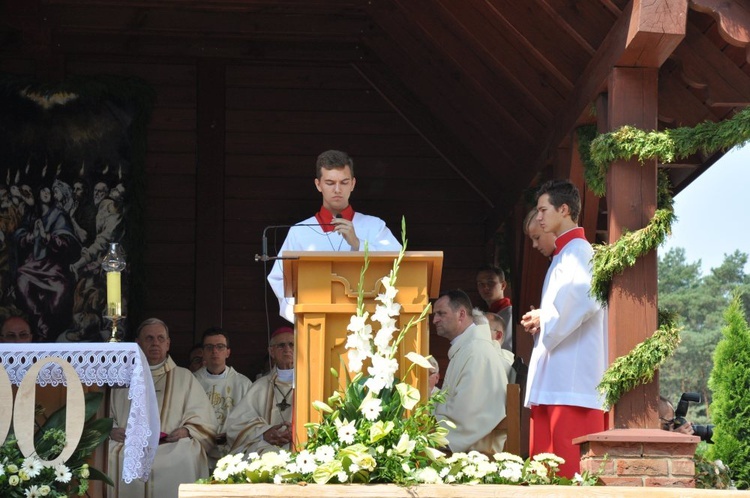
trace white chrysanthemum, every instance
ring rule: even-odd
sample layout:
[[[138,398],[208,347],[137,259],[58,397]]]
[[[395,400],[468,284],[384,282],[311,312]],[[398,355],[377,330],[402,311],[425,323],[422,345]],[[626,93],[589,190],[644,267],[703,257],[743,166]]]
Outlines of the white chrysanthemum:
[[[360,469],[359,465],[355,464],[357,463],[352,463],[349,467],[349,469],[348,469],[351,474],[353,474],[357,473]]]
[[[298,465],[294,462],[290,462],[286,464],[285,469],[288,473],[292,474],[297,473],[298,469]]]
[[[343,471],[339,471],[336,476],[340,483],[344,483],[347,482],[348,478],[348,475]]]
[[[524,464],[524,460],[520,456],[507,452],[500,452],[502,453],[497,453],[492,457],[498,462],[515,462],[519,464]]]
[[[35,456],[31,456],[24,459],[21,468],[22,472],[23,471],[31,478],[37,477],[43,468],[43,465],[39,459]]]
[[[326,463],[333,460],[335,457],[335,450],[329,445],[322,445],[316,449],[315,454],[315,458],[318,462],[322,463]]]
[[[366,419],[370,421],[376,421],[382,411],[382,403],[380,399],[372,397],[369,392],[368,394],[360,406],[359,409],[363,414]]]
[[[514,462],[508,464],[500,470],[499,475],[501,478],[506,479],[512,482],[519,482],[522,478],[522,466],[517,464]]]
[[[41,496],[39,490],[38,486],[34,485],[29,486],[25,491],[25,497],[28,498],[38,498]]]
[[[532,460],[528,467],[528,471],[537,475],[544,478],[547,477],[548,471],[547,467],[541,462]]]
[[[430,467],[425,467],[418,470],[417,471],[415,476],[418,482],[429,484],[437,484],[442,483],[442,479],[440,475],[434,468]]]
[[[354,442],[354,438],[356,434],[356,429],[354,425],[354,421],[348,422],[346,420],[341,424],[337,419],[337,433],[339,441],[345,444],[351,444]]]
[[[560,465],[565,463],[564,459],[552,453],[541,453],[533,456],[533,460],[535,461],[547,463],[548,465],[556,467]]]
[[[71,481],[72,475],[71,471],[69,469],[65,464],[61,463],[55,467],[55,476],[56,474],[55,480],[62,483],[67,483]]]

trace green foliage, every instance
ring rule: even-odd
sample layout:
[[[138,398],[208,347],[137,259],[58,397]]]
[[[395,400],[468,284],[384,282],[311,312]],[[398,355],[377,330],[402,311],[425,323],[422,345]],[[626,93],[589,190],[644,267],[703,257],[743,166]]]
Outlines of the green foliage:
[[[35,444],[36,454],[25,458],[19,448],[15,435],[10,434],[0,449],[0,496],[9,497],[45,496],[56,497],[64,497],[86,495],[90,479],[101,480],[113,486],[110,477],[89,466],[86,461],[97,447],[109,436],[112,426],[112,418],[94,419],[103,398],[103,393],[87,393],[85,399],[85,420],[82,436],[76,449],[67,461],[54,467],[42,464],[41,460],[51,460],[59,456],[66,444],[65,423],[65,407],[61,408],[51,415],[35,435]]]
[[[710,457],[721,459],[731,470],[732,476],[738,488],[745,489],[750,488],[750,445],[747,440],[750,433],[750,329],[746,320],[739,295],[735,295],[725,313],[726,326],[722,330],[723,337],[716,347],[714,354],[714,366],[709,379],[709,386],[714,393],[712,405],[712,420],[715,425],[713,440],[715,444],[709,451]]]
[[[640,257],[655,249],[666,240],[667,235],[671,233],[671,226],[675,218],[672,210],[666,209],[658,209],[647,227],[633,232],[624,232],[621,238],[613,244],[598,244],[594,247],[595,253],[592,260],[593,268],[592,286],[591,293],[601,304],[606,305],[608,298],[611,282],[614,276],[621,273],[627,268],[632,267]]]
[[[660,326],[651,337],[640,343],[627,355],[617,358],[605,372],[598,387],[599,391],[604,395],[606,405],[613,406],[627,392],[639,385],[646,384],[652,380],[655,372],[666,359],[671,356],[679,343],[679,330],[675,325],[675,317],[668,313],[660,312]]]
[[[730,489],[734,487],[731,477],[730,470],[721,460],[711,460],[707,454],[710,445],[702,441],[698,446],[694,455],[695,469],[695,487],[701,489]]]
[[[720,267],[712,269],[707,275],[702,276],[700,262],[687,263],[684,249],[676,248],[669,251],[659,258],[659,306],[680,315],[681,342],[674,355],[665,362],[660,371],[660,392],[675,404],[681,393],[690,391],[702,393],[703,404],[691,406],[688,418],[695,423],[710,423],[711,419],[708,409],[713,395],[708,388],[708,379],[713,366],[712,353],[721,336],[721,328],[724,322],[723,315],[734,291],[743,291],[744,307],[748,313],[748,291],[750,287],[750,278],[744,272],[747,255],[738,251],[726,256]]]
[[[698,152],[708,155],[740,145],[750,141],[750,108],[746,108],[730,119],[719,122],[705,122],[693,127],[684,127],[666,130],[661,132],[640,130],[630,126],[625,126],[615,131],[597,136],[591,143],[591,160],[594,165],[599,178],[594,184],[607,185],[601,179],[606,176],[609,166],[614,160],[627,160],[634,156],[642,162],[648,159],[657,159],[663,163],[670,163],[677,159],[686,158]],[[599,195],[603,195],[603,189],[600,194],[590,186]]]

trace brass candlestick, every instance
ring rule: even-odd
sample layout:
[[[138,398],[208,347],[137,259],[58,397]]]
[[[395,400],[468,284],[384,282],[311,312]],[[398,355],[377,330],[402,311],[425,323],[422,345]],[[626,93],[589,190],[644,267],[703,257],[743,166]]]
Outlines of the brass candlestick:
[[[112,328],[110,338],[108,342],[113,343],[121,342],[121,338],[118,337],[118,323],[126,317],[123,315],[118,315],[114,316],[105,316],[105,318],[112,322]]]

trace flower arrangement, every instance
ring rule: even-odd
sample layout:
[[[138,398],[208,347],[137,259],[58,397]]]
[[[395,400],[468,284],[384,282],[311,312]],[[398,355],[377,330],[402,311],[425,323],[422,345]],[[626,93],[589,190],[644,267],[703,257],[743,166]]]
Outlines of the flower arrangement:
[[[304,449],[295,453],[285,451],[230,455],[219,460],[212,478],[200,482],[220,484],[245,483],[393,483],[407,485],[424,483],[553,484],[593,484],[597,478],[581,477],[574,481],[557,476],[557,470],[563,459],[551,454],[538,455],[526,461],[510,453],[498,453],[492,458],[477,452],[446,454],[447,435],[452,423],[437,420],[434,415],[435,404],[445,402],[445,392],[437,392],[421,404],[419,390],[395,377],[399,367],[396,355],[399,345],[412,326],[427,318],[430,306],[400,329],[396,325],[401,305],[396,303],[398,270],[407,246],[404,234],[402,248],[389,274],[380,280],[383,291],[375,299],[378,303],[372,316],[364,307],[363,281],[369,264],[367,245],[359,286],[357,310],[347,326],[348,368],[345,390],[335,392],[326,402],[316,401],[312,406],[324,415],[321,422],[308,424],[308,441]],[[406,356],[411,363],[407,375],[415,366],[430,369],[428,359],[411,351]],[[368,361],[367,375],[362,370]]]
[[[0,448],[0,496],[33,498],[44,497],[64,497],[86,495],[90,479],[102,480],[112,485],[109,477],[85,463],[93,451],[108,437],[112,427],[112,418],[93,419],[103,398],[102,393],[86,393],[86,423],[78,446],[68,461],[52,466],[45,465],[42,460],[52,460],[62,452],[66,442],[65,427],[65,407],[61,408],[51,415],[35,434],[36,455],[24,457],[12,432]]]

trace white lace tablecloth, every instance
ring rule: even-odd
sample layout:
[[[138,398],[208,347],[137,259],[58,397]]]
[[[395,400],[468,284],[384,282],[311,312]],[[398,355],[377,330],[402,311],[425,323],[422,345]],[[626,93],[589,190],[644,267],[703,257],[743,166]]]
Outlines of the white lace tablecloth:
[[[128,386],[131,409],[127,420],[122,480],[129,483],[136,479],[147,480],[157,451],[160,422],[155,391],[148,363],[139,346],[134,343],[90,343],[80,344],[37,343],[31,344],[0,344],[0,362],[7,372],[12,384],[19,385],[30,367],[39,360],[49,357],[62,358],[72,365],[84,385],[111,386]],[[39,372],[37,383],[42,386],[68,385],[61,368],[58,364],[48,364]]]

